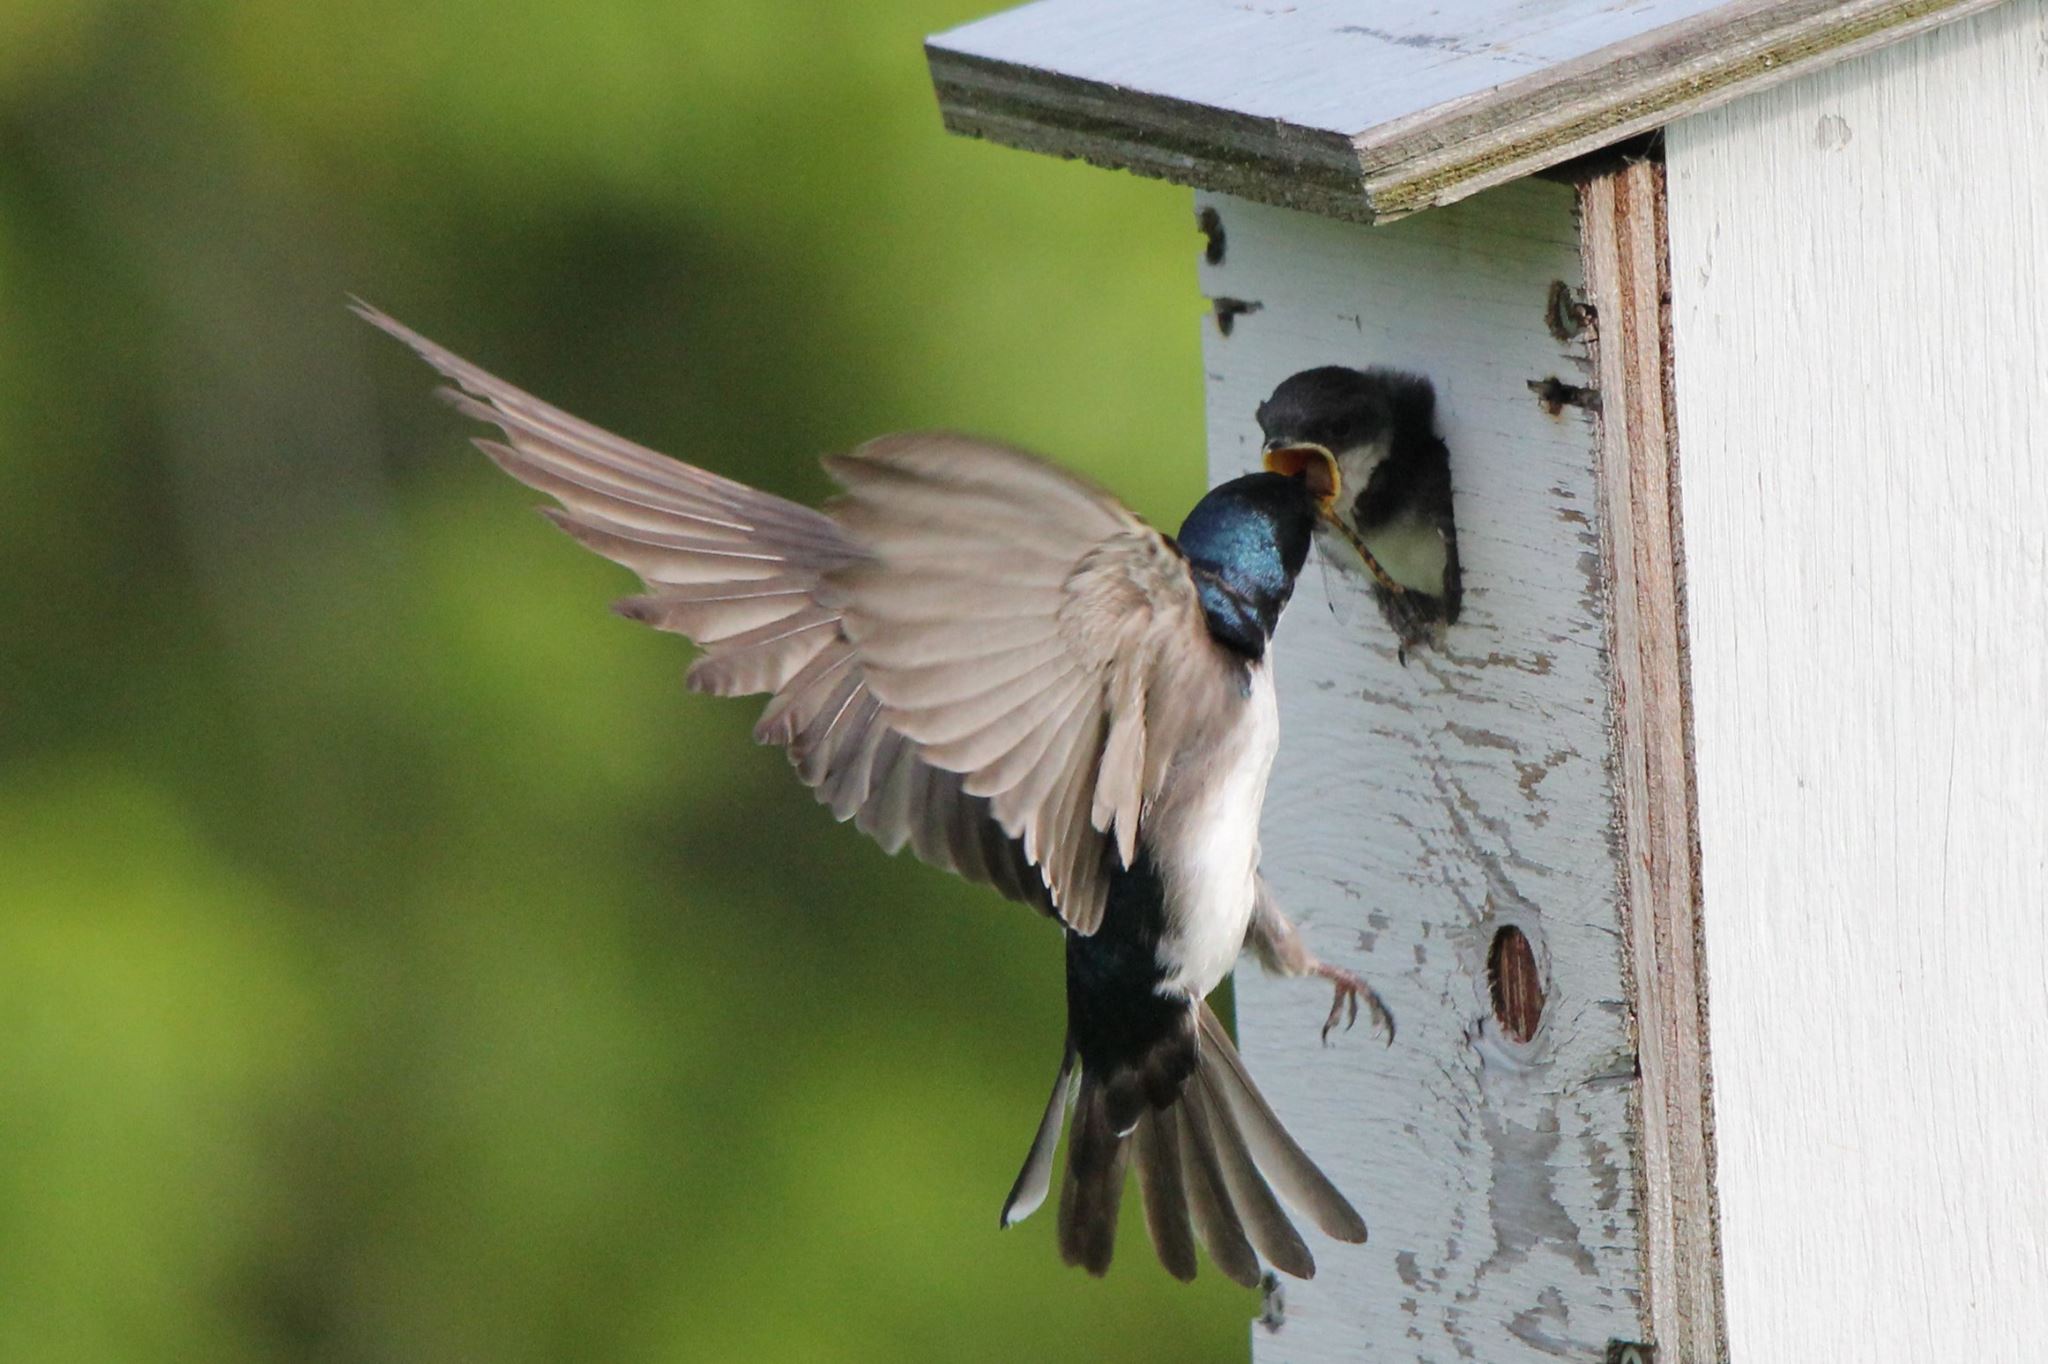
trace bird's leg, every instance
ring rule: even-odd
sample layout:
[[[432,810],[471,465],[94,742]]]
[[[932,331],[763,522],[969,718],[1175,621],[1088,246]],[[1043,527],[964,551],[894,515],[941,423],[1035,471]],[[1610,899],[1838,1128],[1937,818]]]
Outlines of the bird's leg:
[[[1316,976],[1330,982],[1334,988],[1333,1004],[1321,1030],[1324,1044],[1341,1018],[1347,1028],[1355,1024],[1362,1003],[1370,1013],[1374,1026],[1384,1030],[1390,1046],[1395,1036],[1395,1021],[1378,994],[1359,974],[1325,963],[1310,952],[1297,929],[1280,908],[1262,876],[1255,879],[1254,909],[1245,942],[1267,971],[1287,977]]]

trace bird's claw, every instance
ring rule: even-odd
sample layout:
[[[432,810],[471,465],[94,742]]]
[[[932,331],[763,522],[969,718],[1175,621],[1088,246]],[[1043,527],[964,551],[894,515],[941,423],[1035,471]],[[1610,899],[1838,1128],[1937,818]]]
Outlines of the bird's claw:
[[[1392,1044],[1395,1034],[1395,1022],[1378,993],[1360,976],[1342,968],[1318,964],[1315,973],[1330,981],[1335,989],[1330,1011],[1321,1029],[1321,1040],[1326,1046],[1341,1017],[1347,1030],[1356,1024],[1362,1003],[1369,1010],[1374,1026],[1385,1032],[1388,1046]]]

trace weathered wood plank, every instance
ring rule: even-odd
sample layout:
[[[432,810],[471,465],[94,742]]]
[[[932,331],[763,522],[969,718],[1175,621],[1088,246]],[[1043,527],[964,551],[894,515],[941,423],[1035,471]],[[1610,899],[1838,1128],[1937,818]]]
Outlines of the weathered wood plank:
[[[2048,1012],[2048,363],[2048,4],[2021,2],[1673,128],[1668,133],[1671,249],[1702,870],[1727,1324],[1733,1359],[2039,1360],[2048,1332],[2048,1081],[2040,1037]]]
[[[1663,1364],[1712,1364],[1724,1357],[1712,1174],[1704,970],[1700,956],[1694,807],[1680,569],[1682,542],[1677,514],[1677,451],[1671,401],[1672,362],[1663,165],[1639,159],[1592,175],[1580,185],[1580,216],[1600,406],[1599,463],[1615,724],[1615,778],[1621,819],[1623,902],[1641,1079],[1638,1146],[1648,1313]]]
[[[1371,976],[1399,1019],[1391,1049],[1361,1031],[1314,1045],[1327,996],[1301,982],[1239,975],[1240,1025],[1254,1071],[1296,1133],[1366,1213],[1374,1239],[1359,1249],[1318,1241],[1319,1277],[1287,1288],[1284,1326],[1256,1344],[1262,1360],[1601,1360],[1610,1341],[1644,1338],[1630,1103],[1635,1084],[1619,914],[1616,815],[1610,776],[1610,694],[1593,429],[1582,409],[1547,413],[1527,387],[1532,379],[1588,380],[1583,343],[1553,339],[1545,322],[1552,283],[1579,284],[1580,259],[1571,188],[1531,180],[1391,228],[1367,229],[1217,196],[1202,196],[1222,258],[1202,269],[1207,293],[1245,303],[1227,334],[1211,323],[1206,352],[1212,478],[1229,478],[1259,462],[1255,406],[1289,372],[1324,363],[1401,365],[1433,377],[1453,462],[1466,607],[1442,654],[1420,649],[1401,666],[1392,637],[1359,581],[1310,568],[1281,631],[1276,653],[1284,732],[1263,831],[1264,870],[1318,954]],[[1527,935],[1542,973],[1545,1006],[1534,1038],[1517,1044],[1494,1019],[1485,963],[1497,932],[1512,925]]]
[[[932,38],[926,46],[944,117],[951,130],[1332,216],[1372,222],[1444,204],[1990,6],[2002,0],[1457,0],[1423,7],[1336,0],[1249,4],[1230,0],[1041,0]]]

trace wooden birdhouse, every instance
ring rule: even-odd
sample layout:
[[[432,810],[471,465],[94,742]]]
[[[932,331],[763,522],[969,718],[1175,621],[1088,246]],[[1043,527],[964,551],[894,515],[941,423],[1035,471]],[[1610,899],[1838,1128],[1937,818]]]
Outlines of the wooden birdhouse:
[[[1390,366],[1430,378],[1451,468],[1464,609],[1433,644],[1403,649],[1360,575],[1310,569],[1279,637],[1282,747],[1263,823],[1264,872],[1321,955],[1374,981],[1400,1024],[1391,1047],[1357,1031],[1317,1046],[1322,996],[1245,970],[1237,993],[1245,1056],[1288,1124],[1368,1217],[1367,1246],[1318,1243],[1319,1277],[1287,1288],[1253,1338],[1258,1360],[2023,1360],[2048,1353],[2048,464],[2048,3],[1371,0],[1041,0],[931,39],[930,66],[953,131],[1190,184],[1200,225],[1211,480],[1258,467],[1260,404],[1283,378],[1314,366]]]

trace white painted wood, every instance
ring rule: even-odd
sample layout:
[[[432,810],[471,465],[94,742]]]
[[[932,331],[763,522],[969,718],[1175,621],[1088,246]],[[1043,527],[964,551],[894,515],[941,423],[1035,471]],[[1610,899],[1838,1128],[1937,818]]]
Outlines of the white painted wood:
[[[1705,923],[1728,1330],[1734,1360],[2036,1361],[2048,1356],[2048,553],[2048,3],[2020,2],[1669,130],[1670,221]]]
[[[1041,0],[934,37],[927,48],[948,127],[1024,147],[1075,156],[1291,207],[1371,222],[1447,202],[1564,161],[1695,111],[1999,2],[1990,0],[1442,0],[1426,5],[1396,5],[1377,0]]]
[[[1249,303],[1225,336],[1212,321],[1205,351],[1212,479],[1258,466],[1257,404],[1288,373],[1326,363],[1402,365],[1433,377],[1452,456],[1466,607],[1442,654],[1419,649],[1402,668],[1391,635],[1359,581],[1309,568],[1279,633],[1276,660],[1283,733],[1262,830],[1264,872],[1316,953],[1373,979],[1400,1023],[1391,1049],[1362,1029],[1315,1045],[1328,994],[1306,982],[1239,972],[1240,1027],[1251,1068],[1293,1131],[1367,1216],[1373,1239],[1362,1248],[1317,1241],[1318,1278],[1285,1287],[1285,1325],[1254,1337],[1261,1360],[1602,1360],[1610,1339],[1641,1339],[1640,1260],[1628,1110],[1634,1082],[1618,916],[1615,814],[1608,773],[1610,711],[1591,422],[1580,410],[1547,416],[1526,385],[1534,378],[1586,382],[1583,346],[1556,342],[1544,326],[1550,283],[1580,278],[1572,189],[1529,180],[1409,222],[1371,230],[1214,195],[1200,198],[1221,220],[1223,262],[1203,268],[1205,291]],[[1536,1038],[1517,1046],[1492,1021],[1484,961],[1495,930],[1510,923],[1528,933],[1544,970],[1548,1003]]]

